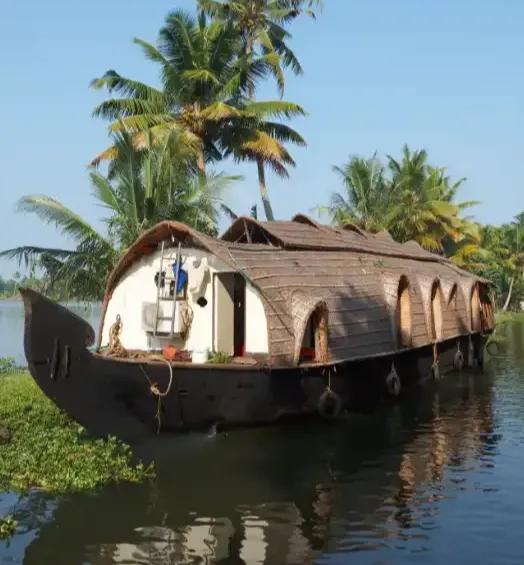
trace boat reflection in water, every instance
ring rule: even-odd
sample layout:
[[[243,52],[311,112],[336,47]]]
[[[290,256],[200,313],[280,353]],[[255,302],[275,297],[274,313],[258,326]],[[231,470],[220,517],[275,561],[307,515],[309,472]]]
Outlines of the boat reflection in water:
[[[52,519],[41,526],[37,536],[25,550],[24,565],[47,563],[75,565],[116,563],[258,565],[305,564],[329,553],[387,548],[423,548],[429,541],[444,498],[461,497],[461,491],[479,487],[474,471],[492,465],[497,441],[492,410],[491,375],[451,375],[440,383],[438,392],[429,385],[416,389],[405,402],[368,415],[359,415],[342,424],[283,429],[244,430],[213,438],[187,437],[171,439],[163,437],[148,447],[157,457],[158,479],[152,485],[122,485],[103,490],[100,494],[69,496],[60,501]]]

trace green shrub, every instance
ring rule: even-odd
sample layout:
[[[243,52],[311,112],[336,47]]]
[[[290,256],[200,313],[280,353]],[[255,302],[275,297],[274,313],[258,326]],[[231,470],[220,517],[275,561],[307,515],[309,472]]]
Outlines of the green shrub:
[[[0,357],[0,374],[6,374],[11,372],[14,371],[16,366],[15,359],[10,357]]]
[[[231,362],[232,358],[232,357],[229,353],[221,351],[216,351],[218,352],[212,352],[209,357],[208,359],[208,363],[219,364],[226,364]]]

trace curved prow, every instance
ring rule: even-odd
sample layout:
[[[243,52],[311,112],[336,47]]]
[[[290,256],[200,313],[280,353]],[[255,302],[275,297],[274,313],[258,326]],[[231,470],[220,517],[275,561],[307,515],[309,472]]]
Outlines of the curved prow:
[[[24,347],[30,373],[44,394],[61,409],[93,434],[100,436],[115,435],[127,441],[143,436],[147,431],[145,426],[125,411],[125,406],[115,396],[114,384],[104,367],[104,362],[91,354],[87,347],[94,343],[95,333],[90,324],[62,305],[47,298],[38,292],[26,288],[19,290],[23,299],[25,312]]]
[[[89,323],[62,305],[49,299],[40,293],[28,288],[19,288],[20,293],[23,300],[25,313],[25,327],[24,342],[26,357],[29,364],[33,361],[39,359],[38,350],[52,342],[57,338],[65,339],[71,349],[78,353],[94,344],[95,332]]]

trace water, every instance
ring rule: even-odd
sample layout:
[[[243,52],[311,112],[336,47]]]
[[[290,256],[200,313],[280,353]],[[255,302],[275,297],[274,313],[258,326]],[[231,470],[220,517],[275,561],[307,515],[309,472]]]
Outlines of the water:
[[[12,301],[0,300],[0,358],[5,357],[13,357],[19,366],[26,366],[27,362],[25,356],[23,343],[24,327],[24,314],[23,303],[20,301]],[[86,320],[92,325],[94,330],[98,331],[98,322],[101,309],[101,304],[88,305],[76,303],[70,303],[66,306]]]
[[[436,389],[429,383],[414,390],[401,404],[386,406],[373,415],[353,415],[343,423],[238,431],[213,438],[197,435],[174,438],[161,437],[141,449],[143,454],[157,457],[158,477],[152,484],[111,486],[98,493],[52,497],[37,493],[20,500],[13,494],[0,495],[0,513],[13,512],[22,527],[8,548],[0,542],[0,564],[22,563],[32,565],[175,564],[237,565],[334,564],[521,564],[524,547],[524,488],[524,325],[509,327],[507,351],[490,359],[484,373],[448,374]]]

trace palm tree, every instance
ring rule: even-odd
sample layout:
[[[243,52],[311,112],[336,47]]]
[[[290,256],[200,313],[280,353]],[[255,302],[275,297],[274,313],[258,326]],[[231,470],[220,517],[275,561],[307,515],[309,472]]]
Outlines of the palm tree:
[[[37,265],[44,270],[50,287],[57,281],[65,282],[69,296],[87,300],[99,300],[103,295],[105,281],[118,256],[118,251],[111,240],[100,233],[78,215],[54,199],[43,195],[23,196],[18,203],[18,211],[35,214],[47,224],[54,224],[62,234],[73,240],[76,245],[74,250],[59,248],[48,248],[36,246],[22,246],[0,252],[0,257],[18,260],[19,264],[25,262],[26,267]]]
[[[517,280],[523,279],[524,271],[524,212],[515,217],[514,221],[508,224],[504,224],[500,228],[488,229],[486,235],[486,245],[490,253],[491,264],[496,267],[502,277],[502,282],[507,292],[505,301],[502,307],[503,311],[507,310],[511,302],[514,286]]]
[[[123,97],[105,101],[94,110],[94,115],[114,121],[109,127],[110,131],[125,131],[133,135],[135,149],[143,146],[145,133],[149,131],[154,145],[165,143],[166,138],[174,136],[179,144],[186,147],[187,154],[196,153],[196,168],[204,175],[206,171],[206,164],[230,155],[240,160],[255,156],[272,165],[278,172],[286,164],[295,164],[282,144],[285,140],[304,145],[304,140],[290,128],[271,119],[306,114],[298,104],[281,101],[250,102],[248,95],[275,64],[275,56],[271,54],[255,57],[239,56],[241,38],[231,22],[228,26],[218,22],[208,23],[205,15],[201,13],[197,20],[182,11],[175,11],[167,17],[159,36],[158,48],[139,39],[133,40],[141,47],[148,58],[161,66],[162,89],[158,89],[121,76],[112,70],[91,83],[94,88],[105,87]],[[94,165],[107,158],[114,158],[116,149],[112,147],[94,159]]]
[[[107,236],[100,233],[81,217],[54,199],[41,195],[23,197],[19,203],[19,211],[35,214],[48,224],[54,224],[63,235],[67,236],[75,242],[75,248],[71,250],[60,248],[53,249],[34,246],[24,246],[0,252],[0,256],[31,264],[37,263],[45,272],[51,288],[58,283],[66,285],[68,295],[77,299],[98,300],[103,296],[106,278],[120,255],[142,232],[161,220],[168,219],[181,221],[206,233],[213,235],[217,234],[217,222],[220,211],[221,193],[227,184],[239,177],[191,175],[187,169],[178,165],[172,154],[170,145],[152,149],[146,145],[151,143],[149,136],[145,136],[146,147],[139,151],[135,150],[127,134],[115,134],[115,145],[118,155],[111,164],[107,177],[96,171],[90,172],[93,195],[98,203],[106,209]]]
[[[465,179],[461,179],[450,185],[450,179],[445,174],[445,169],[432,167],[427,162],[427,153],[424,149],[411,152],[406,144],[402,151],[402,160],[398,161],[388,154],[388,166],[391,173],[391,180],[395,187],[395,202],[387,218],[392,236],[401,243],[414,239],[423,247],[434,252],[443,252],[448,238],[457,241],[466,234],[475,237],[475,230],[467,218],[463,218],[460,214],[467,208],[478,202],[453,203],[453,199]]]
[[[390,227],[384,222],[393,198],[392,191],[394,187],[385,176],[385,169],[375,153],[369,160],[358,156],[351,156],[348,162],[341,167],[334,166],[333,170],[341,179],[346,192],[345,196],[338,192],[332,194],[330,206],[325,210],[330,213],[334,224],[341,226],[350,221],[366,231],[377,232]]]
[[[303,70],[297,58],[287,43],[292,37],[284,27],[303,14],[314,17],[313,7],[322,8],[322,0],[198,0],[200,11],[222,22],[226,26],[232,25],[240,32],[242,43],[242,52],[247,60],[252,60],[257,50],[266,58],[270,71],[276,79],[281,96],[284,92],[284,76],[282,67],[290,68],[295,75],[302,74]],[[236,153],[238,159],[256,161],[260,192],[267,220],[275,220],[266,185],[265,165],[269,164],[278,175],[286,179],[290,176],[284,165],[295,165],[289,154],[277,162],[269,161],[257,153],[240,151]],[[299,140],[294,131],[281,128],[276,139],[282,142],[291,142],[303,144],[303,140]],[[249,85],[249,98],[252,102],[255,98],[255,84]]]
[[[242,179],[242,176],[228,176],[221,174],[209,173],[205,176],[199,172],[193,173],[173,153],[168,139],[162,146],[153,146],[151,133],[146,131],[144,137],[144,147],[141,151],[134,148],[132,137],[128,133],[114,134],[116,155],[109,167],[107,177],[96,171],[90,173],[94,193],[97,199],[110,213],[108,221],[108,232],[124,247],[129,246],[143,231],[148,229],[161,220],[169,219],[182,221],[200,231],[213,236],[217,234],[217,225],[222,203],[221,197],[224,190],[231,182]]]
[[[445,239],[443,244],[444,248],[444,255],[450,258],[454,264],[463,269],[475,272],[480,272],[485,269],[487,261],[490,259],[490,254],[485,245],[483,233],[485,228],[479,223],[464,219],[464,226],[458,238],[454,239],[450,237]]]
[[[303,70],[297,58],[287,43],[291,38],[291,34],[283,27],[304,14],[314,18],[313,7],[322,8],[323,0],[198,0],[199,10],[226,24],[234,23],[236,29],[240,30],[243,46],[243,51],[248,57],[258,48],[265,55],[278,55],[278,59],[273,58],[272,72],[276,79],[279,89],[283,94],[284,88],[284,79],[281,67],[291,68],[294,74],[303,74]]]
[[[346,197],[337,192],[333,194],[331,204],[327,209],[334,223],[339,225],[349,221],[371,232],[388,230],[394,239],[402,243],[415,239],[423,248],[442,253],[451,241],[456,243],[466,237],[478,242],[479,236],[476,226],[467,218],[461,216],[463,210],[475,202],[453,203],[453,199],[464,179],[452,184],[444,170],[427,165],[427,155],[424,150],[412,152],[404,145],[402,161],[398,161],[388,155],[387,167],[374,155],[370,160],[353,155],[343,167],[334,167],[334,171],[341,177],[346,190]]]

